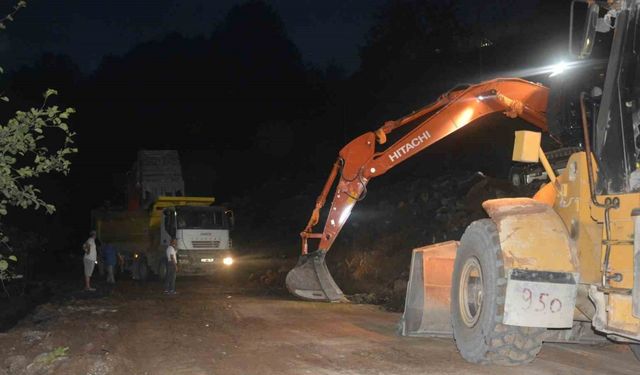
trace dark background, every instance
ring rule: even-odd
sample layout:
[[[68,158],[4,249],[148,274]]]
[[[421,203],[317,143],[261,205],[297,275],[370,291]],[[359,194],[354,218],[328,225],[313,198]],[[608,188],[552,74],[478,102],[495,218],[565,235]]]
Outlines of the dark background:
[[[529,76],[535,68],[555,63],[566,57],[568,28],[569,1],[516,0],[458,1],[377,0],[373,1],[108,1],[67,1],[31,2],[0,37],[0,48],[4,53],[0,64],[8,69],[1,84],[12,101],[0,110],[6,120],[12,111],[40,105],[43,90],[53,87],[60,92],[55,104],[77,108],[71,122],[79,149],[69,176],[50,176],[37,181],[45,198],[55,204],[58,212],[50,217],[41,212],[11,210],[4,223],[41,240],[41,249],[58,254],[76,253],[90,226],[90,210],[109,202],[114,206],[123,205],[125,176],[140,149],[179,149],[188,196],[213,196],[235,209],[240,232],[288,237],[292,245],[285,252],[288,256],[297,253],[298,232],[302,229],[339,149],[354,137],[432,101],[453,86],[503,76],[527,76],[533,80],[544,80],[545,76]],[[403,179],[432,178],[450,170],[479,170],[490,176],[506,177],[514,128],[526,125],[506,121],[500,114],[457,133],[373,183],[371,188]],[[296,202],[297,207],[281,207],[284,202]]]

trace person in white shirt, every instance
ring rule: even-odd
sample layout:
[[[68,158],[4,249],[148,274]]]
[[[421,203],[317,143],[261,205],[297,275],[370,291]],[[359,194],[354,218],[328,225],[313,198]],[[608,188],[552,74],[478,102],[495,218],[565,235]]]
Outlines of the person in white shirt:
[[[97,258],[96,243],[95,241],[96,237],[96,231],[91,231],[90,236],[85,242],[83,246],[84,252],[85,252],[83,261],[84,263],[85,285],[85,291],[95,291],[95,289],[91,287],[90,281],[96,262]]]
[[[167,272],[165,282],[165,287],[164,294],[176,294],[175,288],[175,284],[177,268],[177,253],[175,247],[177,246],[177,242],[175,238],[172,238],[169,245],[166,250],[167,264]]]

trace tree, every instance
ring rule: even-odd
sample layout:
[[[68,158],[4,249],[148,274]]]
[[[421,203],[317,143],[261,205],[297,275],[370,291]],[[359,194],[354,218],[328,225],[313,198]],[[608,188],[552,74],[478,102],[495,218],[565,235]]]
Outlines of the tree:
[[[56,172],[68,174],[71,163],[68,157],[78,151],[72,146],[75,133],[70,130],[66,120],[76,111],[72,108],[60,108],[54,105],[49,105],[50,98],[57,94],[56,90],[47,89],[41,106],[24,111],[19,110],[5,122],[0,122],[0,241],[6,245],[8,238],[4,233],[1,219],[8,214],[9,207],[43,209],[50,215],[55,211],[55,206],[43,200],[36,184],[39,177]],[[18,1],[9,14],[0,20],[0,30],[6,29],[6,24],[13,21],[17,12],[26,7],[26,1]],[[8,263],[4,258],[15,261],[15,257],[0,255],[0,281],[8,275],[7,269]],[[2,93],[0,98],[6,104],[10,99]],[[4,73],[0,67],[0,74]]]
[[[74,134],[66,122],[70,115],[76,111],[72,108],[61,109],[57,106],[47,106],[47,102],[50,97],[57,94],[55,90],[49,89],[45,92],[43,104],[38,108],[32,108],[27,111],[16,111],[15,116],[0,126],[0,190],[3,194],[0,198],[0,216],[7,215],[9,206],[19,207],[25,209],[31,207],[36,209],[43,208],[50,214],[55,211],[55,206],[44,201],[40,196],[40,191],[33,183],[34,179],[42,175],[54,172],[60,172],[66,175],[69,171],[70,165],[69,155],[78,151],[72,147]],[[48,144],[57,144],[59,140],[63,145],[51,148]],[[53,130],[61,134],[50,134]],[[1,240],[6,241],[4,235]]]

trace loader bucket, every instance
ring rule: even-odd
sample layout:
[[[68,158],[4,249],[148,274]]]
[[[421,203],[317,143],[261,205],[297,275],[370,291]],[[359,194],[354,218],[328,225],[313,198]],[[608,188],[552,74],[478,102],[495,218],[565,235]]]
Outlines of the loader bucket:
[[[295,267],[288,272],[285,283],[289,292],[298,297],[304,299],[318,301],[343,302],[347,301],[342,291],[337,285],[329,272],[325,260],[326,253],[320,250],[311,253],[302,255],[299,259]]]
[[[441,243],[419,248],[413,250],[410,273],[405,302],[405,309],[400,324],[400,332],[403,336],[452,337],[452,330],[450,318],[451,286],[454,263],[458,244],[457,240]]]

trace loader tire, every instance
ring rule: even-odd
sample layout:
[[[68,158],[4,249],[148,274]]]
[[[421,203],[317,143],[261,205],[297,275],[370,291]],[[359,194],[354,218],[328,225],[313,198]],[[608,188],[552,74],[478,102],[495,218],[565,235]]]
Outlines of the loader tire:
[[[505,276],[499,238],[495,223],[490,219],[484,219],[473,222],[466,230],[458,248],[453,271],[451,295],[451,318],[456,345],[463,358],[471,363],[504,365],[511,366],[525,364],[531,362],[541,349],[545,328],[511,326],[502,324],[507,281]]]

